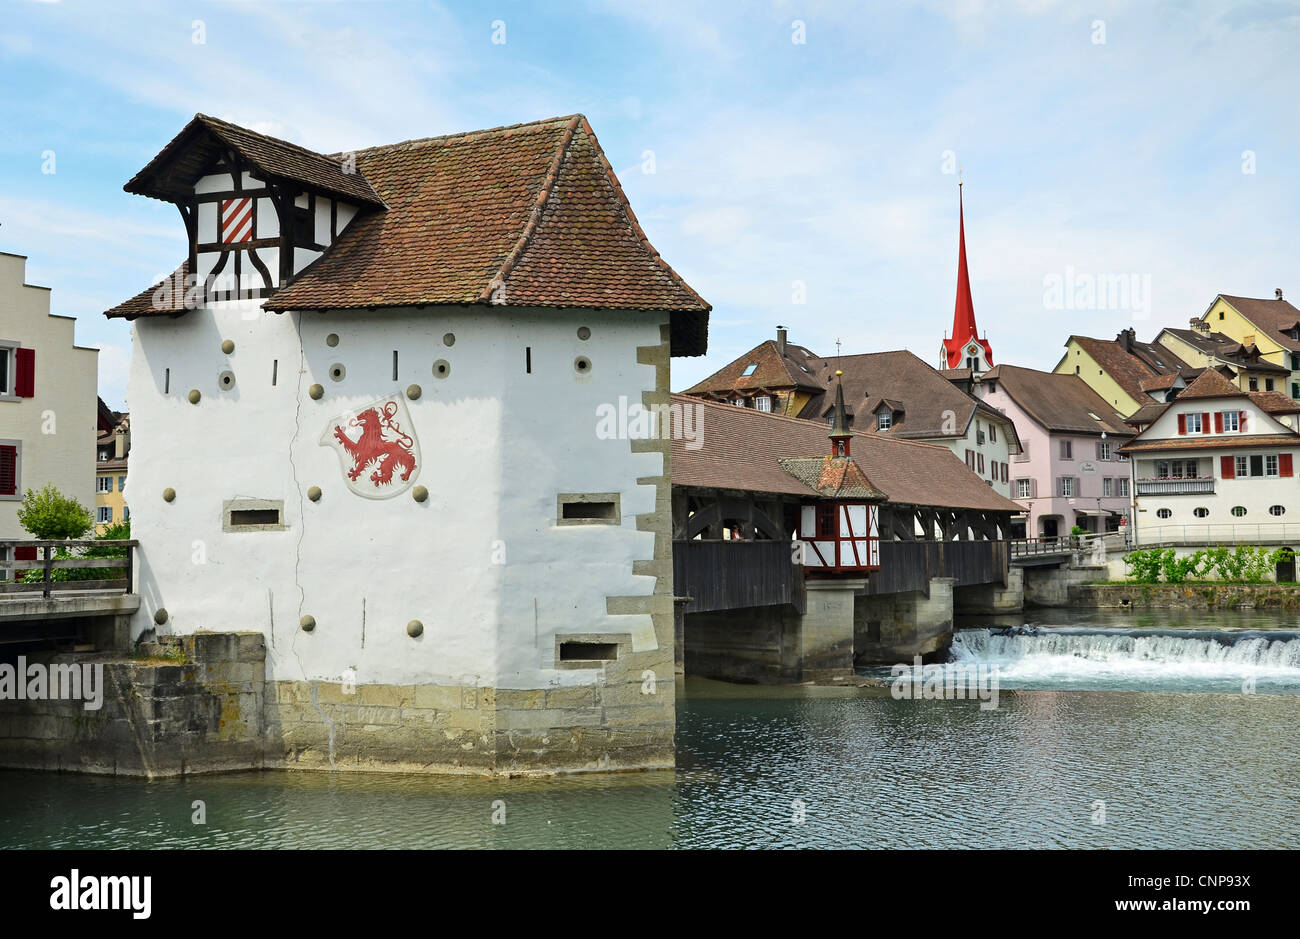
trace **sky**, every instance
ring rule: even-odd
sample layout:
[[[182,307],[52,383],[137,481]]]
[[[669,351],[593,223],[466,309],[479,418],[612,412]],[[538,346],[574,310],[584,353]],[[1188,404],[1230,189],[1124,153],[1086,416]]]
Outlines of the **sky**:
[[[1071,333],[1107,338],[1132,325],[1143,340],[1202,313],[1217,294],[1300,297],[1295,233],[1300,226],[1300,2],[1054,2],[1047,0],[702,3],[697,0],[431,3],[402,0],[315,2],[0,0],[0,250],[27,256],[27,282],[52,288],[52,312],[77,317],[77,342],[100,348],[99,391],[112,408],[124,409],[130,330],[101,313],[174,269],[185,255],[184,228],[175,207],[121,189],[198,111],[224,118],[326,153],[581,112],[588,117],[652,244],[713,307],[707,356],[673,360],[673,388],[687,387],[787,326],[791,340],[826,355],[908,348],[932,364],[952,319],[956,285],[958,172],[964,182],[968,262],[977,320],[998,361],[1051,370]]]

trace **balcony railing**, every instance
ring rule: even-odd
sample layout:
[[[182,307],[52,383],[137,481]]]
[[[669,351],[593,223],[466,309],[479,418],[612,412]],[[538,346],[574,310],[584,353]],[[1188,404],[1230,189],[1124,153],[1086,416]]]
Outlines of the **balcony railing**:
[[[1213,477],[1197,477],[1199,478],[1137,479],[1137,495],[1176,495],[1213,494],[1215,481]]]

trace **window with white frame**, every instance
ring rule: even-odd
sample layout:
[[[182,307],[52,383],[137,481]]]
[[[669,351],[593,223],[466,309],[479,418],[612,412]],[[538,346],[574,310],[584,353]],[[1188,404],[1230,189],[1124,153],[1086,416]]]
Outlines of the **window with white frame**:
[[[1118,487],[1117,495],[1120,497],[1129,497],[1130,493],[1130,480],[1124,476],[1117,479]]]
[[[1101,441],[1098,445],[1098,460],[1108,461],[1112,459],[1112,452],[1113,444],[1108,441]]]
[[[113,520],[113,510],[111,506],[100,506],[97,510],[97,521],[101,524],[110,524]]]
[[[1265,456],[1264,476],[1273,477],[1278,476],[1278,456],[1275,454],[1270,454]]]
[[[1235,432],[1239,431],[1239,411],[1226,411],[1222,413],[1222,422],[1224,432]]]
[[[1066,476],[1064,477],[1058,477],[1057,495],[1063,497],[1072,497],[1076,495],[1076,483],[1075,478]]]
[[[113,492],[113,480],[111,476],[98,476],[96,480],[97,486],[97,492],[102,493]]]
[[[13,377],[15,372],[13,346],[5,344],[0,344],[0,395],[13,395]]]
[[[1189,413],[1185,415],[1185,425],[1186,433],[1190,434],[1203,432],[1202,417],[1201,413],[1197,412],[1195,413]]]
[[[878,416],[878,430],[889,430],[892,426],[892,413],[888,410],[882,410]]]
[[[1114,479],[1110,477],[1104,477],[1102,481],[1103,485],[1103,489],[1102,493],[1103,497],[1113,497]]]
[[[1249,476],[1249,469],[1247,456],[1236,456],[1234,459],[1234,476],[1241,477]]]
[[[1027,478],[1019,478],[1015,480],[1016,486],[1016,498],[1026,499],[1032,496],[1031,480]]]
[[[989,423],[988,433],[990,442],[997,442],[997,430],[996,425]]]
[[[765,412],[770,412],[772,409],[772,402],[770,397],[765,395],[760,395],[755,398],[755,405],[757,410]]]

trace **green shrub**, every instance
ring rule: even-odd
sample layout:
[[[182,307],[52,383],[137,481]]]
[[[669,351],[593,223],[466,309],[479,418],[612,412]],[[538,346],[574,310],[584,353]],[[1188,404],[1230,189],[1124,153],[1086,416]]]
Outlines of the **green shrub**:
[[[1199,550],[1187,557],[1177,557],[1176,552],[1173,548],[1168,548],[1162,552],[1160,560],[1160,568],[1167,582],[1173,584],[1182,584],[1190,577],[1200,576],[1204,571],[1203,565],[1206,559],[1206,554],[1205,550]]]
[[[1124,557],[1125,564],[1130,568],[1129,579],[1137,583],[1152,584],[1159,582],[1162,570],[1163,550],[1156,548],[1134,550]]]
[[[60,540],[79,539],[94,526],[94,520],[91,511],[79,503],[76,499],[63,496],[53,484],[47,484],[39,493],[28,488],[17,514],[18,523],[38,540]]]

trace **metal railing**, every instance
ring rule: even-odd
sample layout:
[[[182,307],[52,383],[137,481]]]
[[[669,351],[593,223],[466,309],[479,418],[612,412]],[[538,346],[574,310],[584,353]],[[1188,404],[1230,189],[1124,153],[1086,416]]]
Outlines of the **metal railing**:
[[[64,591],[93,590],[132,593],[134,582],[134,549],[139,543],[135,540],[0,540],[0,570],[6,579],[0,581],[0,601],[13,597],[23,598],[39,591],[43,599],[51,599],[54,590]],[[57,576],[56,571],[95,571],[99,570],[118,571],[120,576]],[[122,554],[114,556],[86,556],[86,549],[122,549]],[[41,571],[40,579],[18,578],[18,572]],[[18,553],[34,553],[34,558],[17,558]]]
[[[1164,545],[1300,544],[1300,523],[1220,523],[1216,524],[1166,525],[1162,526],[1140,525],[1138,529],[1137,548]]]
[[[1169,479],[1138,479],[1136,483],[1138,495],[1173,495],[1196,494],[1213,494],[1215,490],[1215,480],[1211,477],[1205,478]]]

